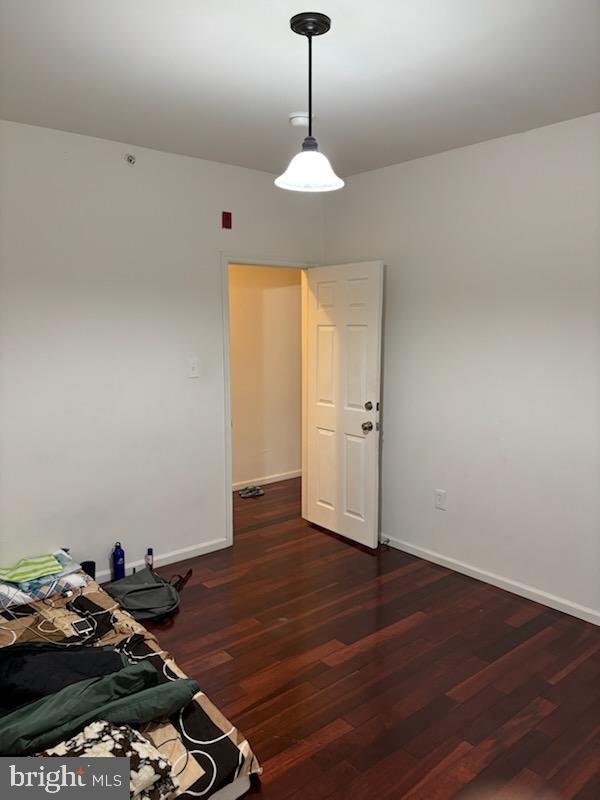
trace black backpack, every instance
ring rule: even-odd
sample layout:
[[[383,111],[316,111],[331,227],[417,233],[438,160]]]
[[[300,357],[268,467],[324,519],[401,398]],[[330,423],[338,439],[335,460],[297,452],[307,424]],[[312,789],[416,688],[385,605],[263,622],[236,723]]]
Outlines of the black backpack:
[[[177,575],[175,581],[168,581],[153,571],[146,568],[134,574],[108,584],[102,588],[138,621],[148,620],[159,621],[169,617],[177,611],[180,601],[179,593],[191,575],[191,570],[183,577]]]

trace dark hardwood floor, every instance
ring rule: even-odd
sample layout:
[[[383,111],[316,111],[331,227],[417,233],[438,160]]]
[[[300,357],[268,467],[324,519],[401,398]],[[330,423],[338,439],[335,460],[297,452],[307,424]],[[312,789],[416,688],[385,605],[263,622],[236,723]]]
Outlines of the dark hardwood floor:
[[[600,628],[395,550],[366,551],[308,525],[300,519],[299,480],[267,486],[264,498],[243,501],[235,495],[235,547],[162,569],[166,576],[193,566],[193,577],[183,593],[181,610],[170,626],[153,626],[161,642],[231,720],[245,733],[265,769],[262,781],[252,792],[270,800],[323,800],[333,798],[509,799],[600,798]]]

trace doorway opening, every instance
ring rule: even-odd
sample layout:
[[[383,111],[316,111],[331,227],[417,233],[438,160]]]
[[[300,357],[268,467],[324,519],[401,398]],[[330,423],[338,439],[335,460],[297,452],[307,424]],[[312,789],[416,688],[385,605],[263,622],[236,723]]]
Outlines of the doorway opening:
[[[233,492],[247,486],[265,487],[301,476],[301,515],[306,521],[375,550],[379,540],[379,483],[381,428],[381,354],[383,283],[383,262],[377,261],[325,266],[248,262],[222,256],[224,268],[225,374],[225,418],[231,420],[225,432],[226,504],[226,542],[233,543]],[[257,499],[250,496],[245,504]]]
[[[286,481],[294,481],[296,486],[302,477],[302,268],[296,267],[235,263],[229,263],[227,273],[229,305],[229,344],[232,490],[236,496],[234,506],[253,503],[255,496],[271,492],[269,488]],[[249,496],[241,501],[244,493]]]

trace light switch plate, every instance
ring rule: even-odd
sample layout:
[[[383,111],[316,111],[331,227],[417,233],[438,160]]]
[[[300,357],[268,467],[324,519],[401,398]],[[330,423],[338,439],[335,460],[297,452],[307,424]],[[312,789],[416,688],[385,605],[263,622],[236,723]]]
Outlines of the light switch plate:
[[[200,378],[200,373],[199,358],[194,356],[195,357],[189,357],[188,362],[188,378],[192,379],[195,378]]]
[[[440,489],[434,489],[434,500],[436,509],[446,511],[447,509],[447,494],[446,490]]]

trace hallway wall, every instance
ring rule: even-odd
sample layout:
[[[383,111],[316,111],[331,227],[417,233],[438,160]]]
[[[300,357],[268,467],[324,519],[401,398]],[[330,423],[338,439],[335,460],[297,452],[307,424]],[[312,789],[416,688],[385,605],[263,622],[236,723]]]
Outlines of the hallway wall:
[[[235,488],[253,483],[264,483],[299,476],[301,468],[301,272],[297,269],[231,265],[229,273],[233,484]]]

